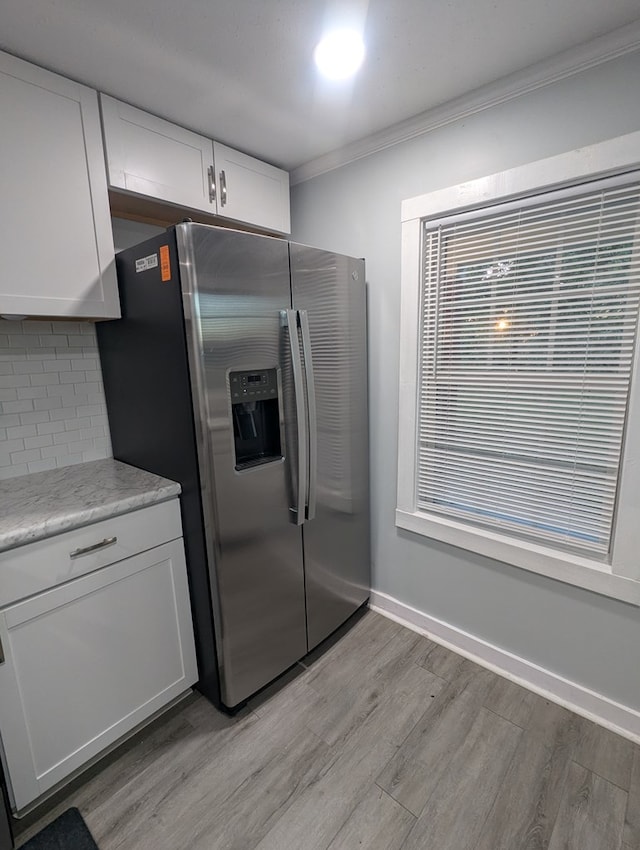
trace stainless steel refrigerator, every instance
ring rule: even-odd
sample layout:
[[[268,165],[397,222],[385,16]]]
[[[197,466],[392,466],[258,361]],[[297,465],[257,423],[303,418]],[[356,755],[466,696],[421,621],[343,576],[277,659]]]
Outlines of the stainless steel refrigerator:
[[[116,256],[123,318],[97,326],[114,457],[181,482],[183,524],[202,691],[215,702],[233,709],[305,655],[351,616],[369,597],[370,577],[365,261],[269,237],[186,222]]]

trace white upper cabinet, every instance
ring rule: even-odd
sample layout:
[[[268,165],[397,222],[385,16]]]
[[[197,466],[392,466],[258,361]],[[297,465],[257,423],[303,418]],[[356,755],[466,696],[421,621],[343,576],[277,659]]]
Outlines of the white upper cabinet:
[[[109,185],[113,189],[166,202],[182,208],[200,211],[263,229],[283,233],[290,232],[289,176],[286,172],[105,95],[101,95],[102,116]]]
[[[208,139],[107,96],[100,94],[109,185],[114,188],[162,200],[178,206],[216,213],[212,142]]]
[[[0,230],[0,251],[3,267],[0,282],[0,314],[97,318],[118,318],[120,314],[97,96],[96,92],[9,55],[0,52],[0,208],[2,223]]]
[[[284,171],[214,141],[213,145],[218,197],[218,212],[222,216],[278,232],[290,233],[289,174]]]

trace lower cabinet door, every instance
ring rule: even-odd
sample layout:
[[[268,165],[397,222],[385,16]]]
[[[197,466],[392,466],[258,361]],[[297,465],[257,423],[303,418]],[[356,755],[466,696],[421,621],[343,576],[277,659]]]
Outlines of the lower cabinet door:
[[[5,766],[13,807],[19,811],[183,692],[198,679],[182,539],[152,549],[11,606],[0,613],[0,636],[4,657],[0,656],[0,732]]]

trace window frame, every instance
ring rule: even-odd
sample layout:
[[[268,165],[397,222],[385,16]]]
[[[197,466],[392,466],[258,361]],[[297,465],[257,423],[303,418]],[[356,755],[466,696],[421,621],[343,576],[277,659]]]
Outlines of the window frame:
[[[417,508],[415,482],[417,465],[420,307],[422,243],[425,221],[435,221],[451,215],[475,214],[479,210],[619,175],[640,179],[640,131],[406,200],[402,204],[400,353],[398,463],[396,525],[401,528],[555,579],[640,606],[640,487],[640,337],[635,346],[616,512],[614,518],[611,564],[446,517]]]

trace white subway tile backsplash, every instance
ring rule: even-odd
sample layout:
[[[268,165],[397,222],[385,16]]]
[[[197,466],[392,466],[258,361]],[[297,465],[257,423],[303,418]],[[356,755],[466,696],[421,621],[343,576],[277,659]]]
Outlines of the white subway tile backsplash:
[[[62,335],[39,336],[40,343],[40,347],[63,348],[67,346],[67,336]]]
[[[5,440],[0,447],[0,451],[6,453],[10,453],[24,449],[24,444],[23,439],[14,438]]]
[[[34,399],[47,397],[46,392],[46,387],[22,387],[17,389],[18,400],[25,399]]]
[[[24,449],[24,441],[21,439],[6,439],[0,446],[0,466],[8,466],[12,465],[12,454]]]
[[[47,359],[43,360],[43,372],[67,372],[71,370],[71,365],[72,361],[69,359],[50,359],[47,356]]]
[[[77,415],[77,408],[63,408],[61,399],[59,399],[60,403],[59,409],[51,410],[50,413],[50,417],[51,421],[55,421],[64,420],[70,419]]]
[[[84,440],[87,439],[92,439],[96,437],[100,437],[104,436],[104,427],[97,426],[95,427],[84,427],[80,429],[80,439]]]
[[[0,376],[0,389],[14,388],[21,387],[30,386],[29,375],[8,375],[6,376]]]
[[[55,383],[57,384],[51,384],[47,386],[47,396],[52,397],[74,397],[76,394],[76,388],[71,385],[64,385]],[[44,377],[56,377],[57,381],[57,376],[50,375]],[[42,375],[37,377],[43,377]]]
[[[30,425],[23,425],[11,427],[7,429],[7,438],[10,439],[36,436],[37,432],[36,425],[32,424]]]
[[[90,417],[79,417],[72,420],[65,420],[65,430],[70,431],[89,428],[91,427],[91,421]],[[101,432],[98,436],[104,436],[104,428],[102,428]]]
[[[55,446],[44,447],[40,450],[42,458],[56,458],[64,455],[68,455],[68,448],[66,444],[61,445],[53,445]]]
[[[104,449],[95,448],[88,451],[83,452],[82,456],[83,458],[83,462],[88,462],[101,459],[104,457]]]
[[[51,458],[52,459],[41,460],[29,463],[28,466],[28,470],[30,474],[33,473],[40,472],[56,468],[56,464],[55,459]]]
[[[20,414],[19,418],[21,424],[36,424],[50,421],[48,412],[44,411],[37,411]]]
[[[60,381],[58,372],[48,372],[47,373],[32,375],[31,378],[31,386],[46,386],[55,384],[59,384]]]
[[[71,360],[71,367],[74,371],[79,370],[99,370],[99,365],[97,358],[83,358],[85,357]],[[101,373],[98,380],[102,380]]]
[[[48,421],[37,425],[37,433],[43,435],[48,435],[58,433],[65,431],[65,421]]]
[[[75,334],[80,333],[80,327],[84,323],[68,321],[54,321],[52,324],[52,331],[57,334]]]
[[[84,322],[27,320],[20,322],[0,320],[0,478],[7,478],[111,456],[110,436],[94,324]]]
[[[78,440],[78,432],[70,431],[65,431],[53,434],[53,441],[54,445],[68,444]]]
[[[26,331],[25,328],[28,327],[27,322],[11,321],[7,321],[7,323],[2,325],[2,334],[7,336],[16,335],[24,335]]]
[[[4,428],[21,424],[21,418],[19,414],[12,414],[8,415],[2,414],[4,415],[0,415],[0,427],[4,427]]]
[[[18,464],[2,468],[0,468],[0,480],[13,478],[28,474],[29,470],[27,464]]]
[[[90,451],[94,446],[93,439],[87,439],[85,440],[79,440],[75,442],[68,444],[68,451],[73,454],[77,453],[81,454],[85,451]]]
[[[2,403],[3,412],[8,413],[22,413],[32,411],[34,402],[30,400],[22,400],[20,401],[7,401]]]
[[[78,416],[90,416],[99,415],[103,413],[103,407],[99,404],[92,404],[94,405],[78,406]]]
[[[48,398],[35,399],[34,403],[34,407],[36,411],[52,410],[58,408],[62,408],[62,402],[61,398],[56,398],[46,397]]]
[[[78,392],[77,393],[65,393],[61,398],[63,407],[76,407],[76,409],[78,405],[83,405],[87,403],[88,396]]]
[[[24,374],[25,375],[43,372],[42,360],[27,360],[25,361],[19,361],[14,364],[13,368],[16,375]]]
[[[41,459],[40,450],[36,449],[25,450],[11,454],[12,464],[13,466],[34,461]]]
[[[9,348],[19,348],[24,349],[26,354],[26,349],[40,348],[40,338],[34,335],[20,334],[10,334],[8,337]]]
[[[16,323],[22,325],[22,333],[29,334],[35,334],[39,335],[51,333],[52,323],[48,321],[34,320],[25,320],[21,323]]]
[[[84,462],[84,458],[82,454],[70,454],[62,458],[57,458],[56,463],[58,467],[68,466],[78,464]]]
[[[86,373],[83,371],[77,371],[73,372],[60,373],[60,383],[64,384],[67,383],[75,383],[77,384],[86,382]]]
[[[53,437],[49,433],[41,436],[28,437],[24,439],[25,449],[33,449],[53,445]]]

